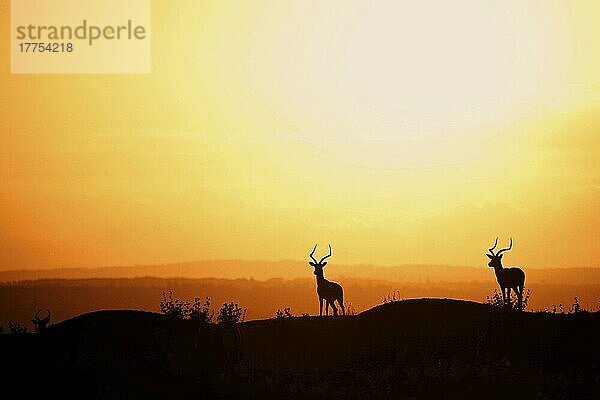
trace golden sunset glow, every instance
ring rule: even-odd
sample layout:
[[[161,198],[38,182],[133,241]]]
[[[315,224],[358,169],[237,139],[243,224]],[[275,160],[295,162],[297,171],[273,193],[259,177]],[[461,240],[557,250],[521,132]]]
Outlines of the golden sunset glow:
[[[396,265],[404,264],[487,265],[484,252],[498,235],[502,243],[516,242],[507,262],[536,268],[598,266],[600,229],[600,43],[597,24],[600,19],[600,2],[474,1],[202,1],[152,2],[152,70],[151,74],[10,75],[9,31],[2,30],[0,76],[0,269],[138,264],[220,259],[304,260],[315,242],[334,245],[334,263]],[[11,25],[8,1],[0,5],[1,26]]]

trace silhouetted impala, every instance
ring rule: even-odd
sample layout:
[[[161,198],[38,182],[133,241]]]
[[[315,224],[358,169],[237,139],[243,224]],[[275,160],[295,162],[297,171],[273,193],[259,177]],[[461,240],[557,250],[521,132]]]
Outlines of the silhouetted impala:
[[[35,315],[33,320],[32,321],[38,333],[42,333],[46,331],[47,325],[49,324],[51,316],[50,310],[46,310],[47,314],[46,317],[42,318],[39,317],[41,310],[38,310]]]
[[[496,254],[493,253],[498,241],[497,237],[494,246],[489,249],[490,254],[486,254],[490,260],[487,266],[494,268],[497,281],[501,288],[503,300],[505,304],[510,303],[510,298],[511,290],[514,290],[518,299],[518,307],[520,311],[522,308],[522,300],[524,288],[525,274],[519,267],[503,268],[502,263],[502,253],[512,249],[512,239],[511,237],[509,247],[504,249],[498,250]],[[505,288],[507,292],[505,295]]]
[[[316,275],[317,287],[317,291],[319,299],[319,304],[320,316],[322,316],[323,299],[326,301],[326,315],[328,315],[329,306],[331,305],[334,315],[337,315],[337,309],[334,302],[337,301],[342,310],[342,312],[345,316],[345,308],[343,302],[343,289],[339,284],[326,280],[323,274],[323,269],[327,264],[326,259],[332,256],[331,246],[329,244],[329,254],[325,256],[318,262],[313,256],[317,248],[316,244],[309,256],[313,261],[308,264],[314,267],[314,274]]]

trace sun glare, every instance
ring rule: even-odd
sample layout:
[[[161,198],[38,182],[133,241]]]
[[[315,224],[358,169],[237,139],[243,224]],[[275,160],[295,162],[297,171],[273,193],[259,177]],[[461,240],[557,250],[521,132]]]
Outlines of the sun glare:
[[[510,77],[512,53],[510,27],[491,3],[466,0],[446,2],[428,0],[416,2],[399,2],[390,0],[365,4],[358,10],[354,19],[346,28],[344,48],[345,54],[344,63],[340,67],[359,102],[379,113],[416,113],[426,116],[455,115],[486,104],[502,101]]]
[[[265,9],[248,39],[253,57],[248,62],[248,75],[255,91],[277,116],[289,125],[292,136],[313,144],[338,161],[370,167],[401,168],[418,168],[469,162],[479,156],[480,143],[490,136],[498,134],[526,111],[523,98],[547,89],[543,85],[566,80],[565,52],[570,47],[565,14],[556,7],[549,9],[526,9],[518,2],[482,2],[471,0],[402,2],[383,0],[333,3],[310,17],[310,35],[306,31],[306,14],[315,9],[299,7],[293,15],[296,19],[285,24],[269,23],[282,18],[283,9]],[[532,12],[544,14],[534,25],[528,15]],[[557,45],[549,47],[539,44],[551,39]],[[431,148],[434,141],[439,149]]]

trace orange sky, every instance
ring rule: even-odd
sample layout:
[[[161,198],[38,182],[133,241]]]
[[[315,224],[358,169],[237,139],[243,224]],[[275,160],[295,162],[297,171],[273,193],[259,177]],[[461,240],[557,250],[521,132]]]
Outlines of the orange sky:
[[[506,262],[535,267],[596,266],[599,255],[600,161],[600,44],[597,25],[600,9],[598,2],[474,1],[369,2],[187,1],[152,1],[152,73],[141,75],[10,75],[9,30],[2,29],[0,44],[0,269],[139,264],[227,258],[304,259],[315,242],[333,244],[336,263],[480,265],[487,262],[483,253],[498,235],[504,244],[511,235],[516,243]],[[10,26],[7,1],[0,4],[0,25]]]

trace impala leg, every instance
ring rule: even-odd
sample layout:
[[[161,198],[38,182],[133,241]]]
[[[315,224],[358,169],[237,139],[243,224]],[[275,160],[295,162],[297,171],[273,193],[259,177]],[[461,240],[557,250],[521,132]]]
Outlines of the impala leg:
[[[332,311],[334,316],[338,314],[338,312],[337,308],[335,304],[335,300],[332,300],[331,303]]]
[[[518,303],[518,309],[521,310],[522,310],[522,302],[523,292],[523,288],[522,286],[515,288],[516,295],[517,293]]]
[[[323,298],[321,297],[319,297],[319,315],[322,316],[323,300]]]
[[[510,287],[508,287],[507,290],[507,304],[511,306],[512,306],[511,299],[511,292],[512,288]]]
[[[345,315],[345,307],[343,303],[343,301],[338,300],[338,303],[342,311],[342,314]]]
[[[330,315],[328,314],[329,312],[329,304],[330,306],[329,300],[326,299],[325,302],[326,312],[326,316]]]

